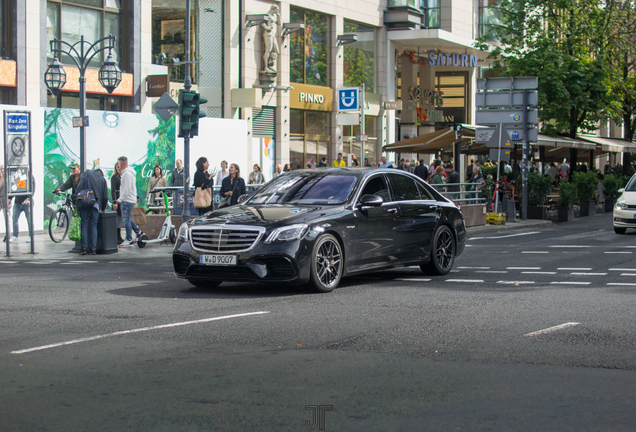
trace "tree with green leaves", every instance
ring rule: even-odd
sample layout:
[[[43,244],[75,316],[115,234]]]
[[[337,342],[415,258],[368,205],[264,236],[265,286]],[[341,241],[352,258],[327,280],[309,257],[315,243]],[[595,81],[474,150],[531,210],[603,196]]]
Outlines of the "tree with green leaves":
[[[494,60],[494,66],[506,76],[537,76],[539,85],[539,118],[543,125],[543,132],[552,135],[563,134],[575,139],[577,131],[592,131],[598,128],[598,120],[610,118],[620,110],[620,102],[613,90],[613,67],[609,59],[611,48],[611,32],[618,10],[614,1],[582,0],[502,0],[498,6],[502,24],[494,29],[495,35],[501,44],[493,48],[489,58]],[[483,50],[491,49],[484,36],[477,44]]]

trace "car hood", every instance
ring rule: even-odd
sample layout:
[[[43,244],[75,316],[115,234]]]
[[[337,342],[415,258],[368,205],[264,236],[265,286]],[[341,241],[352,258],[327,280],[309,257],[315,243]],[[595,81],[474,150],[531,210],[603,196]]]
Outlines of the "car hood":
[[[270,205],[237,205],[218,210],[199,217],[194,220],[194,225],[222,224],[229,225],[239,225],[262,226],[267,227],[279,225],[287,225],[299,223],[307,223],[315,220],[321,217],[344,211],[344,206],[304,206],[277,204]]]

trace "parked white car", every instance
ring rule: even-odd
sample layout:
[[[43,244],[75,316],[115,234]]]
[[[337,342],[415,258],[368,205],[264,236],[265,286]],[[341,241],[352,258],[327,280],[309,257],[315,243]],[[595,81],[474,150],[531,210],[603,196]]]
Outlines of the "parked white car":
[[[627,184],[625,188],[619,189],[621,194],[618,198],[613,211],[613,221],[614,231],[618,234],[624,234],[627,228],[636,228],[636,175],[634,175]]]

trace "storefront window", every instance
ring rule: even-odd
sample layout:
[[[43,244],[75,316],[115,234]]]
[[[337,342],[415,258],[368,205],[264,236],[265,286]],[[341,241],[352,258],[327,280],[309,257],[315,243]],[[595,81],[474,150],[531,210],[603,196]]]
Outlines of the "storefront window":
[[[291,7],[290,12],[290,22],[301,22],[305,23],[305,29],[291,34],[290,39],[290,82],[324,86],[328,86],[328,33],[327,16],[319,13],[307,11]]]
[[[344,20],[344,33],[357,33],[357,42],[350,44],[344,45],[344,54],[343,75],[345,87],[359,87],[363,82],[365,85],[365,91],[370,92],[374,91],[375,64],[374,60],[375,48],[375,32],[374,28],[353,22]]]
[[[493,29],[494,27],[502,25],[501,16],[498,6],[500,0],[479,0],[479,36],[487,36],[487,40],[496,40]]]
[[[185,30],[186,0],[180,0],[162,1],[154,0],[152,10],[152,62],[155,64],[168,66],[170,81],[175,82],[184,82],[186,70],[186,66],[181,64],[185,59],[185,43],[186,35]],[[197,55],[196,48],[196,24],[194,6],[195,2],[191,2],[190,45],[190,60],[195,59]],[[190,74],[193,83],[196,83],[194,65],[190,65]]]
[[[115,36],[115,48],[112,53],[122,70],[126,70],[127,65],[124,64],[122,40],[124,36],[122,30],[122,13],[119,0],[48,0],[47,5],[47,36],[49,41],[56,38],[72,44],[76,43],[83,35],[85,41],[92,43],[111,34]],[[89,66],[99,68],[108,54],[107,50],[96,55],[91,61]],[[74,61],[64,54],[59,61],[65,64],[74,65]],[[50,45],[47,40],[47,60],[51,61],[54,56],[50,49]]]
[[[424,28],[440,28],[440,23],[441,5],[440,0],[420,0],[420,9],[424,15],[422,19],[422,23]]]
[[[293,170],[306,168],[308,164],[314,167],[318,164],[323,157],[329,157],[329,145],[330,141],[329,132],[329,112],[301,110],[292,109],[290,113],[291,122],[290,155],[290,162]]]
[[[104,95],[86,94],[86,109],[89,110],[114,111],[129,111],[129,99],[124,97],[120,97],[109,95]],[[47,106],[61,108],[79,109],[79,93],[63,92],[56,96],[48,94],[47,101]]]
[[[467,123],[467,116],[468,72],[438,72],[435,77],[436,85],[436,90],[443,95],[443,103],[440,108],[443,112],[443,123]]]

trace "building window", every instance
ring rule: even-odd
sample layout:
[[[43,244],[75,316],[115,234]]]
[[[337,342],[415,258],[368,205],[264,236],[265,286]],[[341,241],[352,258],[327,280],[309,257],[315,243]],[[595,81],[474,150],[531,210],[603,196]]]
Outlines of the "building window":
[[[358,39],[355,43],[344,45],[344,51],[343,78],[345,87],[358,87],[365,83],[365,91],[370,92],[374,92],[375,62],[374,63],[375,45],[375,29],[371,27],[345,20],[344,23],[344,33],[356,33]]]
[[[89,94],[86,95],[86,109],[89,110],[112,111],[130,111],[130,98],[106,95]],[[79,109],[79,93],[71,92],[62,92],[55,97],[48,93],[47,100],[47,106],[50,107],[60,108]]]
[[[72,44],[80,40],[80,36],[84,36],[84,40],[91,43],[109,35],[115,36],[115,48],[111,54],[122,70],[126,70],[128,65],[122,42],[125,36],[123,30],[121,0],[48,0],[47,5],[47,59],[50,63],[54,56],[50,49],[49,41],[56,38]],[[99,68],[109,53],[105,51],[98,54],[90,61],[89,66]],[[64,54],[60,60],[63,64],[74,65],[74,61]]]
[[[184,82],[186,70],[186,65],[180,64],[185,60],[185,46],[186,34],[185,29],[186,7],[186,0],[158,1],[154,0],[152,8],[152,60],[154,64],[167,66],[171,82]],[[197,2],[192,1],[191,6],[190,39],[190,61],[195,60],[198,54],[196,49],[197,45],[197,29],[194,6]],[[194,85],[198,82],[195,77],[196,71],[195,64],[190,66],[190,75]]]
[[[420,9],[423,13],[422,22],[422,28],[440,28],[441,21],[440,17],[441,13],[441,0],[420,0]]]
[[[443,123],[470,123],[467,116],[468,104],[468,72],[437,72],[435,78],[435,85],[436,89],[442,97],[442,105],[439,109],[443,110]]]
[[[290,22],[301,22],[305,23],[305,29],[291,34],[290,39],[290,82],[324,86],[328,86],[328,24],[327,16],[316,12],[307,11],[291,7],[290,12]]]
[[[293,170],[306,168],[308,164],[315,167],[323,157],[329,158],[330,139],[329,132],[329,112],[302,110],[291,109],[290,114],[290,147],[289,160]]]
[[[492,41],[496,40],[494,28],[502,25],[501,17],[501,13],[498,7],[499,0],[479,0],[479,36],[486,36],[488,41]]]
[[[0,59],[13,58],[13,53],[11,47],[11,40],[13,27],[12,24],[12,18],[10,5],[11,1],[9,0],[0,0]]]

